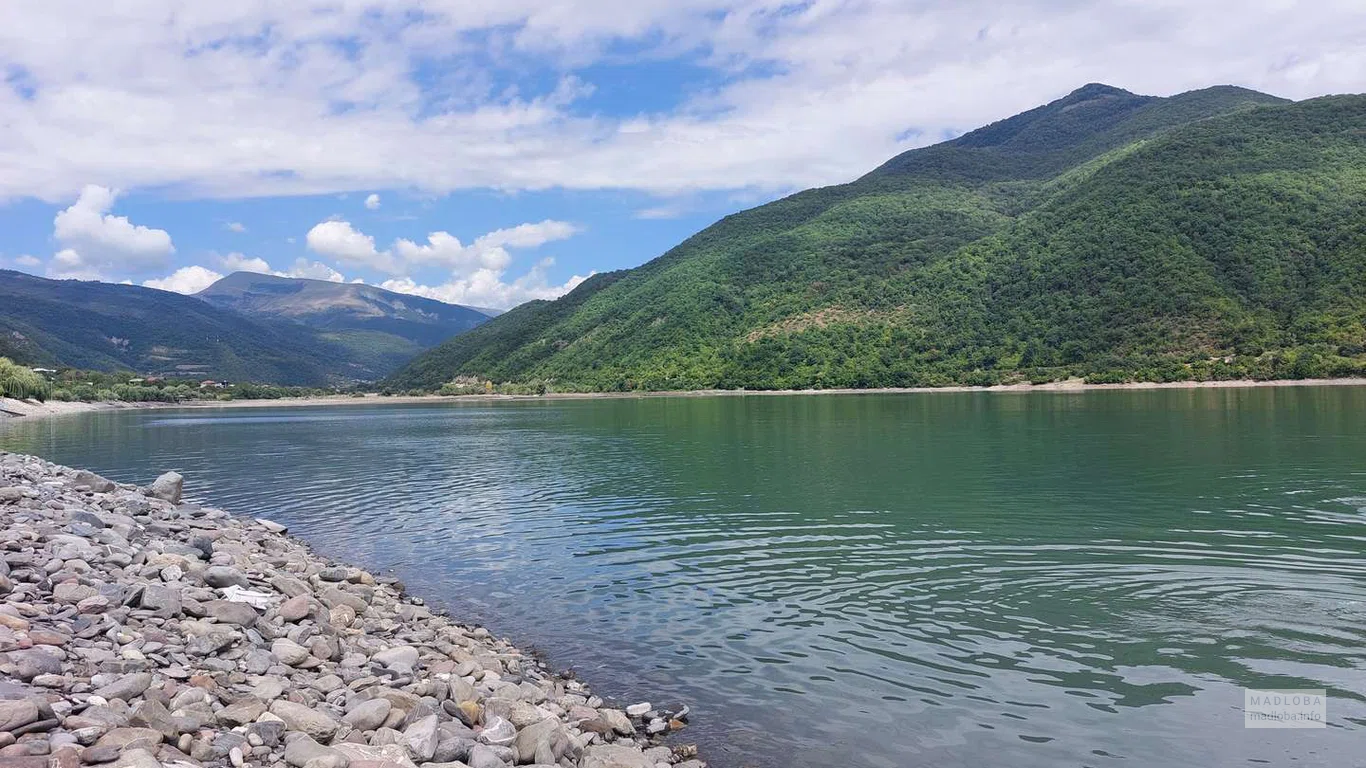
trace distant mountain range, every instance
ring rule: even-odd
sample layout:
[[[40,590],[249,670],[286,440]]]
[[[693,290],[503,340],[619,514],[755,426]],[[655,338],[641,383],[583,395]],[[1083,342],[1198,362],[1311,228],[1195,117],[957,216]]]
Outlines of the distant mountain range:
[[[65,366],[101,370],[125,369],[144,374],[309,385],[375,380],[390,373],[420,351],[486,321],[489,315],[472,309],[366,286],[242,273],[230,274],[196,297],[129,285],[41,278],[17,272],[0,270],[0,354],[30,365]]]
[[[486,322],[492,313],[421,297],[397,293],[369,285],[282,277],[240,271],[224,277],[196,295],[199,299],[258,320],[295,322],[315,330],[320,338],[348,349],[348,358],[376,371],[392,372],[422,351]]]
[[[711,388],[812,388],[983,384],[1085,377],[1093,381],[1358,375],[1366,368],[1366,96],[1340,96],[1293,102],[1236,87],[1216,87],[1159,99],[1093,83],[1049,104],[937,145],[906,152],[852,183],[802,192],[725,218],[640,268],[595,276],[559,300],[530,302],[422,354],[386,382],[396,388],[435,388],[457,376],[546,385],[559,390],[669,390]]]

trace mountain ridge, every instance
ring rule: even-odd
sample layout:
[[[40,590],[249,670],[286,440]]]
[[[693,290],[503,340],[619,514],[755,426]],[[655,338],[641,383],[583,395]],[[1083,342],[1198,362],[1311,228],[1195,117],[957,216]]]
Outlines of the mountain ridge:
[[[1340,213],[1366,189],[1353,165],[1366,159],[1360,128],[1366,121],[1366,98],[1355,96],[1293,102],[1229,85],[1166,97],[1147,97],[1093,83],[1048,104],[939,144],[905,152],[849,184],[809,190],[724,218],[644,265],[580,287],[555,302],[528,304],[423,354],[386,382],[394,388],[434,388],[458,376],[591,390],[902,386],[1054,379],[1079,375],[1094,378],[1231,377],[1359,370],[1362,278],[1344,266],[1360,260],[1349,246],[1362,227]],[[1297,262],[1294,242],[1313,254],[1320,272]],[[1160,333],[1181,331],[1181,344],[1163,346]],[[1293,293],[1287,283],[1313,284],[1316,291]]]
[[[28,364],[106,370],[129,370],[146,374],[313,385],[359,376],[330,360],[337,350],[316,348],[305,329],[259,323],[238,314],[181,294],[138,286],[74,280],[52,280],[10,270],[0,270],[0,355]]]
[[[109,371],[127,370],[146,375],[207,378],[295,385],[347,384],[375,380],[387,376],[424,349],[487,320],[487,316],[472,309],[359,284],[341,284],[245,273],[230,274],[203,293],[191,296],[140,286],[76,280],[56,280],[0,269],[0,355],[26,364]],[[257,292],[263,285],[276,287],[274,297]],[[304,301],[289,301],[297,293],[305,294]]]

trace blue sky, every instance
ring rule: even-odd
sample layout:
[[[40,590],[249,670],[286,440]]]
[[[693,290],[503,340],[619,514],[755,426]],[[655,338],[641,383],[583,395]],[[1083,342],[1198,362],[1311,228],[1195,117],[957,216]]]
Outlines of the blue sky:
[[[807,187],[849,181],[895,154],[1030,108],[1094,80],[1160,96],[1227,82],[1294,98],[1366,90],[1366,19],[1357,0],[1051,0],[927,2],[920,0],[417,0],[311,0],[209,4],[191,0],[127,0],[112,5],[58,0],[10,5],[0,38],[0,266],[52,277],[131,282],[190,293],[235,268],[371,283],[451,301],[500,308],[561,294],[591,273],[642,264],[725,214]]]

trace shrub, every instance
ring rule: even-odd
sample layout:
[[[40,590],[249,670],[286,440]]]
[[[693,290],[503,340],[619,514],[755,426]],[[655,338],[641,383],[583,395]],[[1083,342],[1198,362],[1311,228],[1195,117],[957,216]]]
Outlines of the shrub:
[[[51,392],[51,385],[39,374],[25,367],[17,365],[7,358],[0,357],[0,396],[18,399],[33,399],[41,402],[47,399]]]

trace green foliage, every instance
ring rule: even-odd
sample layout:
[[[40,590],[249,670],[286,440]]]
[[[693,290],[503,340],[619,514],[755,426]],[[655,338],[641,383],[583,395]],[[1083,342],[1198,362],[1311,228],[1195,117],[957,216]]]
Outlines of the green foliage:
[[[1291,104],[1238,88],[1215,88],[1166,99],[1139,97],[1102,86],[1088,86],[1065,99],[940,145],[907,153],[852,184],[808,191],[726,218],[638,269],[598,276],[558,301],[526,304],[419,357],[385,385],[434,390],[463,376],[503,384],[543,383],[552,390],[783,389],[970,385],[1083,378],[1095,382],[1289,378],[1358,375],[1366,367],[1366,97],[1335,97]]]
[[[22,366],[16,364],[8,358],[0,357],[0,396],[18,399],[29,399],[44,401],[51,395],[51,386],[42,375]]]
[[[104,372],[73,369],[65,369],[56,375],[55,387],[51,393],[51,399],[62,401],[97,402],[148,402],[171,403],[205,400],[270,399],[332,395],[341,392],[335,388],[294,387],[244,382],[218,386],[203,387],[200,380],[151,378],[145,379],[127,371]],[[0,357],[0,368],[7,361]]]

